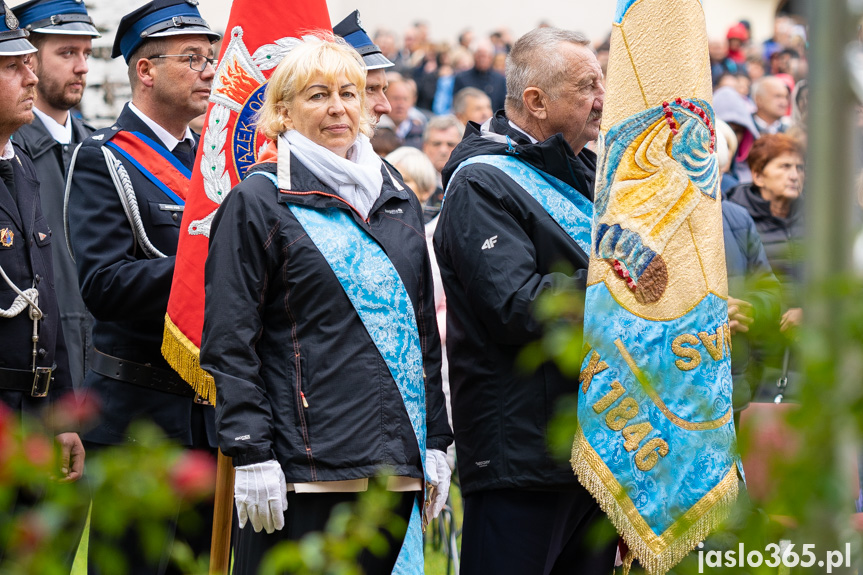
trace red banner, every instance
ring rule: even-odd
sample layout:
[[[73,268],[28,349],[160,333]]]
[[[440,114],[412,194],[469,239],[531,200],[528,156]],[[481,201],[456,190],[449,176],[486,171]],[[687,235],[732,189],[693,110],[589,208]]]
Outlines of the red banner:
[[[234,0],[220,56],[185,209],[165,327],[162,352],[169,364],[199,393],[214,403],[215,391],[212,377],[200,368],[199,357],[204,310],[204,265],[208,250],[210,227],[216,211],[226,195],[243,177],[268,142],[254,127],[254,118],[262,104],[266,82],[279,62],[301,36],[312,30],[332,30],[325,0],[309,0],[265,3],[258,0]]]

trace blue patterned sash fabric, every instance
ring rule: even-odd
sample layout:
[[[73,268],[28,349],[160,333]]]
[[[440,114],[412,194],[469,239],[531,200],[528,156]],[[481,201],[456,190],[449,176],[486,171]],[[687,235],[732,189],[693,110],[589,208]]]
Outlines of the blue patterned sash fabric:
[[[419,502],[415,498],[405,538],[395,565],[392,572],[393,575],[424,575],[424,544],[422,523],[423,521]]]
[[[332,269],[392,374],[402,398],[415,434],[424,470],[426,446],[426,409],[423,361],[418,327],[412,302],[396,269],[379,244],[360,227],[346,211],[338,208],[314,209],[288,203],[288,206]],[[423,574],[422,522],[419,504],[415,503],[407,533],[393,572],[400,574]],[[276,176],[265,172],[253,172],[267,177],[277,186]]]
[[[578,245],[586,254],[590,253],[593,207],[591,202],[577,190],[555,177],[539,170],[512,156],[483,155],[470,158],[461,163],[450,179],[450,183],[459,171],[468,165],[480,163],[496,167],[513,180],[544,208],[545,210]]]

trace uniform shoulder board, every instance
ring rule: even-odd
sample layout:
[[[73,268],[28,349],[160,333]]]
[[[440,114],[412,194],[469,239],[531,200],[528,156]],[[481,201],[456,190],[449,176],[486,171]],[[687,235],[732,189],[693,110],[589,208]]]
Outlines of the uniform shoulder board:
[[[88,139],[98,143],[103,144],[111,140],[121,129],[115,124],[113,126],[99,130],[90,135]]]

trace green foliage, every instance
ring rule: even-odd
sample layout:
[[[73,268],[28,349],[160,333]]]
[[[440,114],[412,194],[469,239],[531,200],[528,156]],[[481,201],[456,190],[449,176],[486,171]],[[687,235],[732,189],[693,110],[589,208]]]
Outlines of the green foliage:
[[[0,549],[6,550],[2,566],[3,575],[69,573],[72,558],[79,545],[87,518],[91,495],[105,504],[92,506],[92,518],[102,531],[89,541],[88,556],[103,572],[121,575],[129,570],[119,538],[134,524],[147,553],[156,557],[164,547],[166,535],[163,522],[192,507],[196,501],[212,496],[216,463],[209,456],[201,457],[165,439],[157,428],[146,424],[134,424],[130,429],[130,443],[86,454],[85,479],[75,483],[60,482],[55,477],[57,462],[52,439],[45,422],[35,419],[20,420],[6,409],[0,411],[0,445],[3,449],[0,464]],[[200,565],[198,559],[191,559],[175,549],[179,565]],[[206,573],[205,568],[196,570],[185,569],[190,573]]]
[[[782,350],[791,344],[792,356],[799,360],[791,384],[799,389],[798,405],[770,412],[779,431],[765,452],[763,428],[738,427],[739,450],[745,455],[757,449],[760,464],[765,464],[769,472],[767,492],[752,500],[741,483],[741,495],[730,517],[713,535],[674,569],[676,575],[700,573],[732,574],[825,573],[826,567],[818,567],[817,560],[824,560],[828,551],[845,551],[848,542],[852,553],[852,568],[833,568],[832,573],[854,573],[863,549],[860,536],[863,523],[854,513],[860,486],[856,470],[859,452],[858,438],[863,430],[863,298],[863,281],[837,274],[809,287],[808,302],[823,302],[834,313],[825,321],[811,321],[810,311],[802,327],[782,333],[778,328],[778,313],[768,296],[761,301],[751,293],[775,291],[775,285],[758,285],[745,292],[755,303],[757,320],[750,336],[764,350]],[[546,336],[526,348],[518,360],[525,371],[540,369],[553,361],[563,373],[576,378],[585,359],[581,327],[583,294],[559,293],[544,296],[536,303],[536,314],[546,324]],[[706,568],[698,563],[710,552],[739,551],[741,543],[746,551],[760,551],[766,560],[773,549],[766,546],[782,541],[794,544],[793,552],[800,554],[804,544],[810,544],[816,558],[815,569],[726,566],[727,555],[722,555],[722,566]],[[554,417],[547,428],[550,453],[562,460],[569,460],[577,424],[577,393],[559,399]],[[773,410],[772,403],[752,407]],[[644,374],[648,381],[656,374]],[[636,564],[632,573],[641,573]]]
[[[164,522],[175,517],[187,525],[204,525],[203,519],[194,513],[194,504],[212,496],[215,479],[215,463],[166,439],[155,426],[136,422],[130,427],[128,443],[87,453],[85,479],[77,483],[59,483],[52,474],[56,464],[50,435],[40,421],[28,421],[24,426],[11,414],[0,406],[0,549],[7,549],[0,571],[5,575],[69,575],[71,560],[82,539],[83,556],[78,558],[75,573],[85,573],[87,558],[104,573],[123,575],[130,567],[121,538],[133,526],[146,553],[156,558],[165,547],[167,535]],[[403,519],[391,512],[400,494],[387,491],[383,480],[371,482],[369,491],[360,495],[356,503],[337,507],[323,532],[311,534],[298,542],[287,542],[275,547],[264,559],[262,573],[361,575],[356,559],[365,548],[380,555],[389,552],[384,530],[399,539],[408,527]],[[171,561],[185,575],[203,575],[208,573],[209,556],[196,557],[186,544],[175,541],[171,549]],[[89,511],[100,532],[83,532]],[[28,504],[15,506],[15,500],[26,499]],[[91,496],[101,504],[90,505]]]

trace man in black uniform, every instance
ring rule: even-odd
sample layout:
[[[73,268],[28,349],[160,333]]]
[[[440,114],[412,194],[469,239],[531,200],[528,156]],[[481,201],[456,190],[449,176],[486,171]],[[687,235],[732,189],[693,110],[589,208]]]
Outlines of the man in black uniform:
[[[333,27],[333,32],[347,41],[361,55],[366,66],[366,105],[377,123],[382,115],[391,113],[391,106],[386,96],[388,85],[385,69],[395,65],[383,55],[379,47],[373,43],[361,25],[359,11],[355,10],[340,22]]]
[[[52,232],[41,211],[37,175],[30,160],[12,145],[10,138],[15,130],[32,121],[37,79],[29,65],[36,49],[27,39],[27,32],[18,28],[16,19],[4,2],[0,2],[5,18],[0,15],[0,272],[0,331],[3,335],[3,344],[0,348],[0,402],[19,416],[23,414],[38,414],[51,408],[55,400],[72,389],[54,285],[51,254]],[[54,428],[61,455],[60,478],[66,481],[75,481],[81,477],[84,464],[84,449],[77,433]],[[0,548],[0,562],[4,552]]]
[[[76,270],[63,239],[63,220],[66,173],[74,148],[88,137],[93,130],[69,111],[79,104],[84,92],[89,59],[92,49],[92,38],[101,36],[93,24],[83,3],[75,0],[32,0],[13,9],[21,27],[30,32],[29,41],[40,50],[33,55],[33,69],[39,79],[33,122],[22,126],[12,138],[31,159],[39,175],[42,210],[51,229],[59,233],[52,245],[56,286],[73,385],[77,388],[81,386],[87,366],[91,343],[92,319],[80,295]]]
[[[122,18],[113,48],[113,57],[123,56],[128,65],[133,97],[113,126],[93,133],[76,151],[69,170],[68,217],[70,246],[77,265],[81,295],[95,319],[93,330],[94,354],[83,385],[87,393],[97,395],[103,407],[98,424],[84,436],[88,447],[124,443],[130,421],[145,419],[157,424],[169,438],[188,448],[213,449],[216,445],[213,407],[205,404],[165,362],[160,351],[184,203],[198,139],[187,124],[206,111],[214,76],[212,43],[219,38],[201,17],[194,0],[153,0]],[[159,573],[161,568],[143,561],[133,562],[134,573]],[[188,539],[196,555],[207,551],[209,532],[198,541]]]

